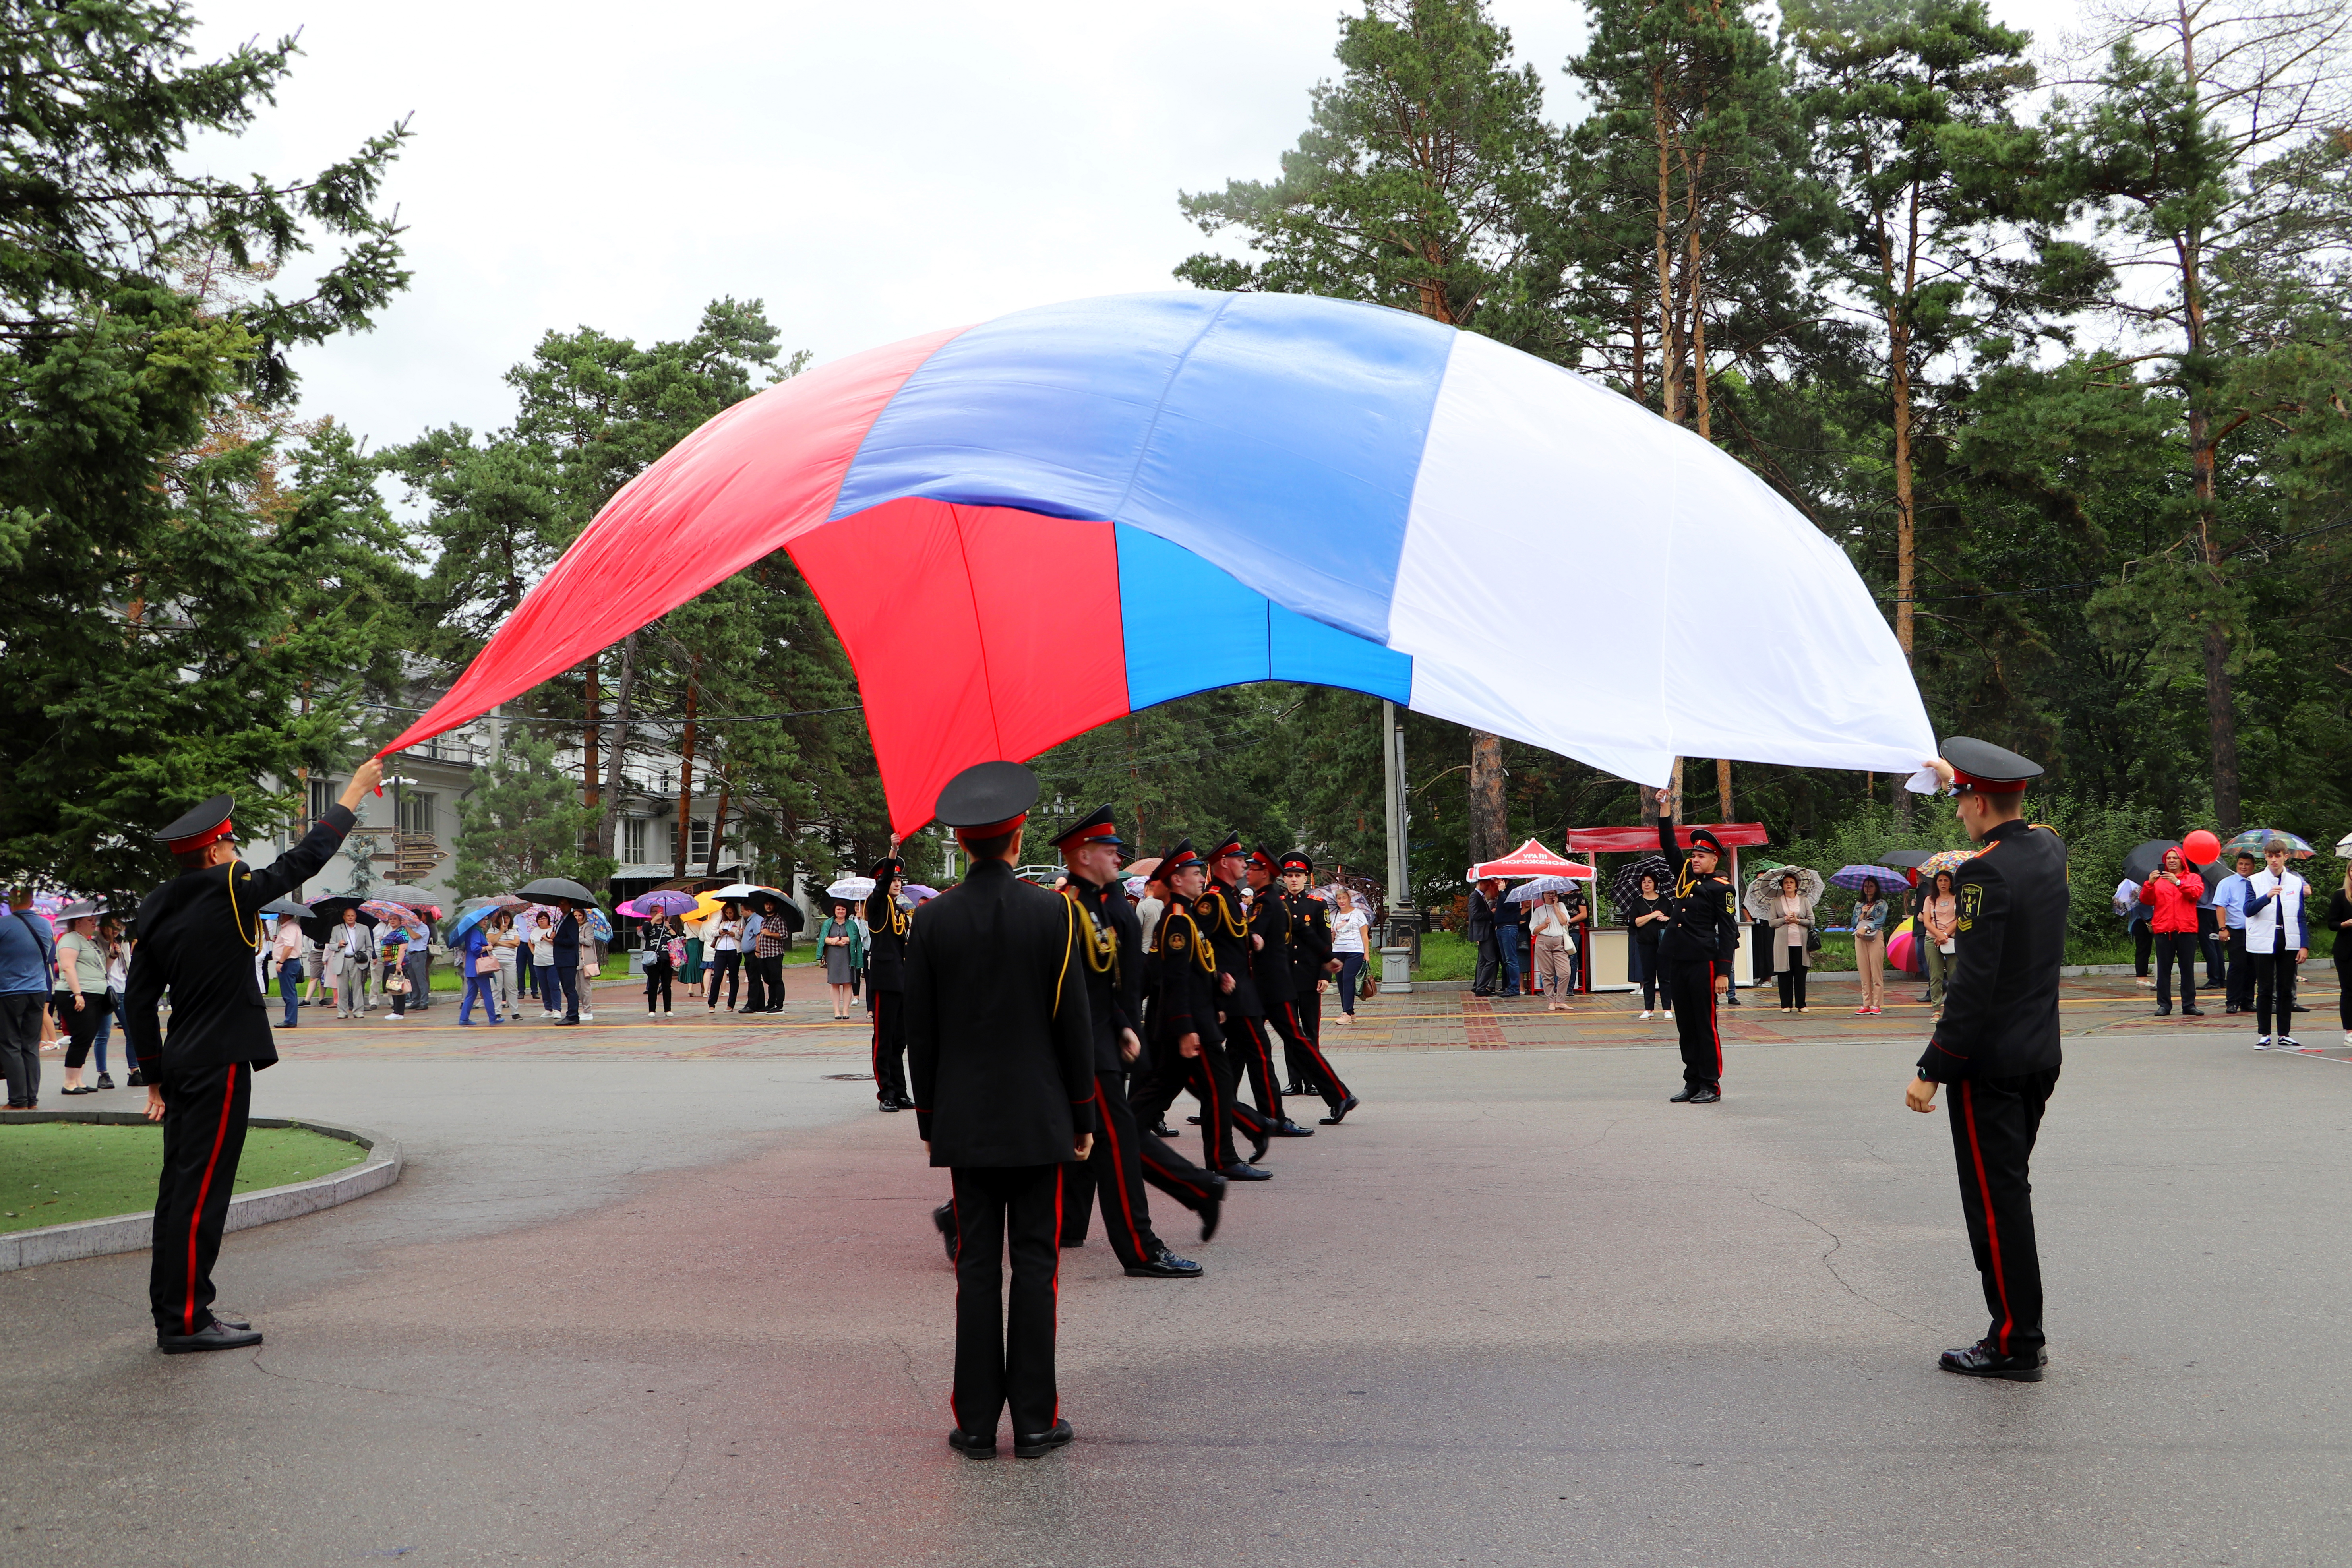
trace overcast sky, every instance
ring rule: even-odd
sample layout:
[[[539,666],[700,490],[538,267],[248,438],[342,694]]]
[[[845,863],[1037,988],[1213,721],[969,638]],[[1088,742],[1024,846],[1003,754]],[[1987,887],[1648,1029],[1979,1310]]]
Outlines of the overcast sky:
[[[786,352],[805,347],[822,358],[1057,299],[1175,287],[1169,269],[1204,242],[1177,214],[1176,192],[1268,176],[1305,124],[1309,88],[1335,72],[1336,0],[1191,0],[1187,5],[878,0],[855,5],[708,0],[697,7],[414,0],[395,9],[310,0],[197,0],[205,52],[299,30],[303,52],[275,108],[246,139],[199,150],[215,171],[292,177],[349,154],[364,137],[408,116],[415,133],[391,180],[415,279],[369,334],[299,353],[305,414],[333,414],[381,447],[447,422],[493,429],[513,414],[501,376],[547,331],[588,325],[643,342],[688,333],[704,302],[724,294],[763,300]],[[1564,0],[1493,0],[1523,59],[1539,67],[1555,121],[1570,107],[1561,65],[1580,42],[1580,10]],[[2073,7],[1996,0],[1995,14],[2029,27]]]

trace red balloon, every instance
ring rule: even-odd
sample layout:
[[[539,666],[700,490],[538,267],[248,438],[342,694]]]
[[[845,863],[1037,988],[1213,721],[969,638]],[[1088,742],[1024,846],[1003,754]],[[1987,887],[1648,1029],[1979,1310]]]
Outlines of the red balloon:
[[[2221,847],[2220,841],[2213,832],[2200,829],[2189,834],[2182,843],[2186,857],[2192,865],[2210,864],[2217,858]]]

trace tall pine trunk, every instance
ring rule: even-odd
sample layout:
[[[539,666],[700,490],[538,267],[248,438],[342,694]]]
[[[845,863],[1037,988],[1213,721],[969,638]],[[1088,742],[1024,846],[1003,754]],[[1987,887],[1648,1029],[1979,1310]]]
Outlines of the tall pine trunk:
[[[611,857],[616,825],[624,793],[624,765],[633,714],[635,678],[635,656],[638,634],[631,633],[623,642],[620,677],[616,697],[614,731],[606,771],[607,784],[594,854]]]
[[[1507,806],[1500,737],[1483,731],[1472,732],[1468,801],[1471,851],[1475,862],[1496,858],[1514,847],[1508,842]]]
[[[677,826],[674,846],[673,877],[684,878],[690,851],[690,805],[693,794],[693,775],[697,741],[697,709],[700,657],[698,653],[692,660],[686,694]]]

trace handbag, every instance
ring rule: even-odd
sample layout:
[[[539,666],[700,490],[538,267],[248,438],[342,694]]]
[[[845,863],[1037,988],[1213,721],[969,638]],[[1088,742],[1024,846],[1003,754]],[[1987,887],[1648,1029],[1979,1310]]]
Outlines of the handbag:
[[[1368,1000],[1377,997],[1380,993],[1381,984],[1379,976],[1368,967],[1359,976],[1358,994],[1360,1000]]]
[[[1822,950],[1822,941],[1819,929],[1808,928],[1805,948],[1808,953],[1817,953]]]
[[[494,975],[499,967],[499,959],[488,952],[484,952],[477,958],[473,973],[478,976]]]

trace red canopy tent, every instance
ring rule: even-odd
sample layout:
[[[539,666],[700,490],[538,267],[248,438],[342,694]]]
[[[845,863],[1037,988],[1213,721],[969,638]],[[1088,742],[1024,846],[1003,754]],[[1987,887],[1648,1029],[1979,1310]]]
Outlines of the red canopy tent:
[[[1474,882],[1492,878],[1510,879],[1554,876],[1588,879],[1595,875],[1592,866],[1562,858],[1532,837],[1501,858],[1472,866],[1465,879]]]

